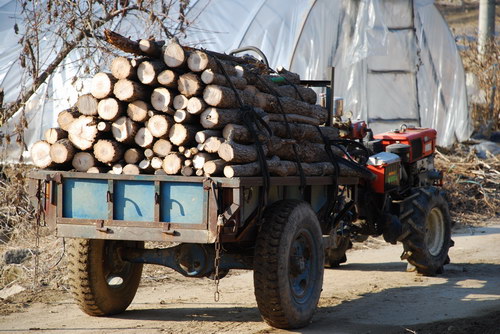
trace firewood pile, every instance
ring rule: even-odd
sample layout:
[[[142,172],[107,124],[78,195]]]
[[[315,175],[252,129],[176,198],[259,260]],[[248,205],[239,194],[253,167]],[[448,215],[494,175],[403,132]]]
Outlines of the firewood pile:
[[[32,145],[31,154],[34,164],[39,168],[49,168],[91,173],[192,175],[233,177],[260,175],[264,158],[270,175],[286,176],[299,174],[299,162],[304,175],[332,175],[335,170],[324,147],[324,140],[338,138],[338,129],[322,125],[327,121],[328,113],[326,109],[316,104],[317,94],[310,88],[300,85],[300,76],[281,68],[274,74],[262,63],[252,58],[241,58],[182,46],[174,41],[166,43],[150,40],[133,41],[110,31],[106,31],[107,41],[122,50],[134,54],[135,58],[115,57],[110,66],[110,73],[101,72],[92,77],[91,92],[79,97],[76,106],[58,114],[59,128],[51,128],[45,132],[45,139]],[[340,175],[357,175],[349,166],[340,163]]]

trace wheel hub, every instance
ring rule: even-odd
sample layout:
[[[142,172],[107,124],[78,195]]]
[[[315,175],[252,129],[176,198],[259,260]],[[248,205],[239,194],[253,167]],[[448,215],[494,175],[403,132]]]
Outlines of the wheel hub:
[[[442,249],[444,245],[445,229],[445,223],[443,215],[440,209],[435,206],[430,212],[426,220],[425,243],[430,254],[434,256],[438,256]]]
[[[305,302],[313,291],[314,281],[314,264],[315,254],[313,254],[313,245],[312,236],[307,231],[303,231],[298,234],[293,243],[291,249],[290,259],[289,280],[293,298],[299,303]]]

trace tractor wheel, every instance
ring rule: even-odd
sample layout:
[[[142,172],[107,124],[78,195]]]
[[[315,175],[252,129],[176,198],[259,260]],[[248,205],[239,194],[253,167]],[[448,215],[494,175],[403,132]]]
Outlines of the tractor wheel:
[[[283,200],[273,204],[266,211],[261,229],[257,237],[254,262],[254,286],[257,303],[263,319],[272,326],[285,329],[298,328],[305,326],[310,322],[317,306],[322,288],[323,277],[324,253],[322,242],[322,232],[316,215],[308,203],[295,200]]]
[[[126,247],[144,248],[144,242],[86,239],[70,239],[68,247],[68,278],[71,291],[74,298],[81,310],[92,316],[103,316],[121,313],[130,305],[136,293],[140,281],[143,264],[123,261],[119,254],[119,248]]]
[[[336,238],[335,243],[334,241],[334,246],[325,249],[325,266],[332,268],[338,268],[341,263],[345,263],[347,261],[346,252],[348,249],[352,248],[352,242],[349,236],[334,236],[336,237],[330,235],[330,238]]]
[[[407,260],[410,264],[414,266],[418,273],[431,276],[437,274],[442,273],[444,264],[449,263],[448,251],[453,244],[451,237],[451,220],[447,202],[442,191],[434,187],[427,187],[415,190],[414,192],[419,194],[410,202],[405,204],[405,211],[401,216],[401,220],[403,224],[403,230],[409,235],[402,241],[404,248],[404,252],[401,258]]]

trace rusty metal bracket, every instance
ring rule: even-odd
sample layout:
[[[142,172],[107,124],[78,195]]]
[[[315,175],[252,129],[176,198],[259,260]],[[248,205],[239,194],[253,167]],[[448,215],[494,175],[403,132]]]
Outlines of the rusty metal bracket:
[[[162,233],[163,233],[174,236],[176,233],[176,231],[175,230],[171,230],[171,224],[169,223],[165,223],[163,224],[162,225]]]
[[[99,220],[97,221],[96,222],[96,230],[100,232],[109,233],[112,231],[108,228],[104,226],[104,220]]]

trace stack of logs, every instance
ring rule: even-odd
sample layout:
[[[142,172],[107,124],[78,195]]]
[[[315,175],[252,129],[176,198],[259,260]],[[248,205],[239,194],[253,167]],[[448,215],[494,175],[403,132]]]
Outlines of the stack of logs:
[[[61,112],[56,119],[60,127],[45,131],[45,140],[34,143],[31,153],[34,164],[40,168],[73,169],[79,172],[125,174],[148,173],[191,176],[224,176],[228,177],[260,175],[261,170],[256,140],[266,156],[269,173],[277,176],[298,175],[297,161],[301,162],[305,175],[330,175],[335,172],[324,149],[324,138],[333,139],[338,137],[338,129],[319,125],[326,123],[328,114],[326,109],[316,104],[316,93],[311,89],[300,85],[300,77],[296,74],[279,68],[278,74],[270,74],[261,63],[253,59],[235,57],[184,47],[175,42],[165,43],[149,40],[133,41],[106,30],[107,41],[123,50],[139,56],[135,58],[116,57],[110,65],[111,73],[101,72],[93,76],[90,93],[80,96],[75,107]],[[349,174],[348,167],[340,166],[344,174]],[[253,107],[242,110],[241,105]],[[255,130],[249,131],[249,124]]]

